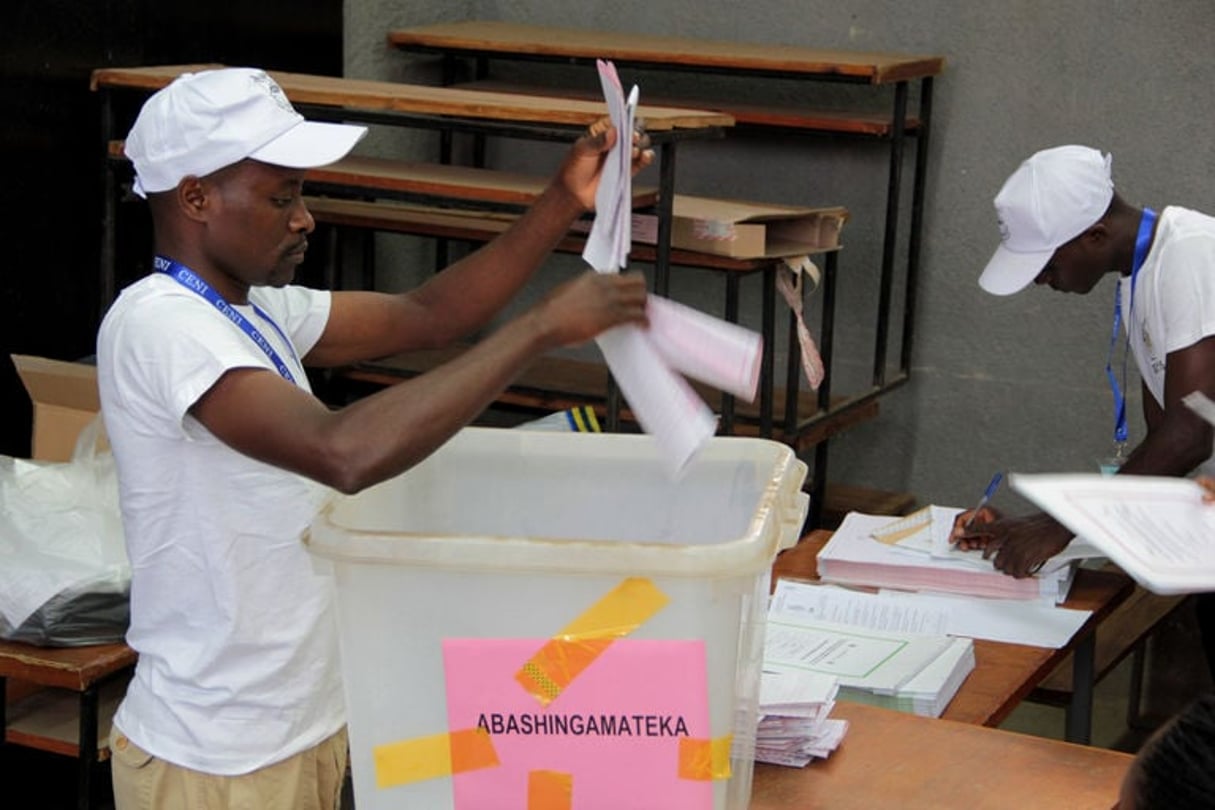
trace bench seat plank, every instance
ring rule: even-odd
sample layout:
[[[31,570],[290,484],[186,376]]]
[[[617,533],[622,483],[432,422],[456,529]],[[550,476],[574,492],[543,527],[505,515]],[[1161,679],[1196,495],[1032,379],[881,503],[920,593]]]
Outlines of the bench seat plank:
[[[890,53],[817,49],[768,43],[751,43],[531,25],[501,21],[470,20],[392,30],[388,36],[390,44],[401,49],[422,49],[442,52],[527,57],[598,58],[614,60],[617,64],[633,63],[689,68],[717,68],[726,70],[802,74],[808,77],[838,77],[874,84],[909,80],[938,75],[944,68],[944,57]]]
[[[732,101],[700,99],[683,99],[649,96],[651,102],[668,108],[693,107],[718,111],[732,116],[736,126],[743,125],[800,130],[811,132],[862,135],[888,137],[894,128],[888,113],[816,109]],[[529,85],[504,80],[484,79],[453,85],[454,87],[496,92],[538,96],[566,96],[571,98],[590,99],[595,95],[589,90],[567,87]],[[919,118],[909,115],[905,122],[906,131],[913,133],[919,129]]]
[[[608,368],[602,363],[555,355],[545,355],[520,374],[512,385],[496,399],[500,404],[538,411],[557,411],[589,404],[602,418],[605,413],[605,401],[608,383]],[[380,386],[390,385],[420,374],[452,360],[466,350],[466,345],[441,349],[415,351],[341,369],[337,375],[343,379]],[[878,414],[878,401],[874,399],[860,407],[833,414],[796,437],[782,437],[784,391],[775,392],[774,438],[804,449],[843,429],[875,419]],[[739,435],[758,435],[758,404],[735,401],[735,433]],[[716,409],[720,404],[721,392],[693,381],[689,381],[710,406]],[[817,408],[817,394],[803,393],[799,396],[798,413],[813,414]],[[623,421],[635,424],[635,419],[626,406],[620,414]]]
[[[374,112],[391,112],[516,123],[560,125],[575,127],[586,126],[607,114],[605,102],[553,97],[533,97],[476,90],[275,71],[268,71],[294,104]],[[218,64],[188,64],[138,67],[102,68],[91,73],[92,90],[122,88],[149,91],[161,89],[182,73],[222,67]],[[641,105],[636,113],[646,120],[648,129],[658,132],[679,129],[699,129],[732,126],[733,120],[729,115],[715,111]]]

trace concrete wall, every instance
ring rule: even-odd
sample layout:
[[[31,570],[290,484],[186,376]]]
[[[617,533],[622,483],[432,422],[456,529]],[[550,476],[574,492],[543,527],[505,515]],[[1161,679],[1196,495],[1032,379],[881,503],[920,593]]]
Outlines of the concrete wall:
[[[1072,297],[1036,288],[1002,300],[982,293],[975,280],[998,240],[990,199],[1017,164],[1036,149],[1073,141],[1113,152],[1115,180],[1124,197],[1141,205],[1179,204],[1215,212],[1215,187],[1210,177],[1215,141],[1207,134],[1212,104],[1210,3],[1200,0],[1148,4],[1118,0],[1078,0],[1068,3],[936,0],[917,3],[863,0],[848,3],[702,0],[695,2],[585,2],[576,5],[554,0],[474,0],[440,5],[402,0],[347,0],[346,61],[348,75],[400,79],[426,74],[428,67],[386,48],[384,34],[390,27],[470,17],[827,48],[941,54],[947,58],[946,72],[937,79],[912,382],[883,399],[880,418],[832,441],[830,479],[913,492],[924,502],[962,506],[976,499],[993,471],[1095,470],[1096,459],[1111,450],[1112,408],[1103,366],[1109,345],[1114,284],[1106,279],[1088,297]],[[834,390],[842,392],[864,385],[869,373],[885,193],[885,157],[881,146],[819,138],[746,138],[699,144],[680,153],[679,190],[803,204],[843,204],[853,212],[844,234]],[[741,93],[817,104],[887,104],[889,96],[826,85],[740,85],[723,78],[701,79],[680,89],[719,95]],[[673,293],[713,311],[721,291],[712,277],[687,273]],[[493,150],[496,163],[553,166],[552,154],[509,144]],[[1137,382],[1131,361],[1132,442],[1143,436]],[[624,75],[645,90],[671,78]],[[996,503],[1016,511],[1025,507],[1005,492]],[[758,316],[753,292],[743,297],[752,323]]]

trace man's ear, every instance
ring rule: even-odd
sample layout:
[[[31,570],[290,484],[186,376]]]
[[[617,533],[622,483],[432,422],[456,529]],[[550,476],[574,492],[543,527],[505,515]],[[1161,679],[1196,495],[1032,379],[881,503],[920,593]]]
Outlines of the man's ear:
[[[1110,232],[1104,220],[1100,220],[1082,233],[1082,240],[1086,247],[1093,248],[1099,247],[1107,243],[1110,237]]]
[[[211,202],[209,195],[210,190],[201,178],[191,175],[180,181],[176,189],[176,199],[179,208],[187,218],[197,221],[206,220]]]

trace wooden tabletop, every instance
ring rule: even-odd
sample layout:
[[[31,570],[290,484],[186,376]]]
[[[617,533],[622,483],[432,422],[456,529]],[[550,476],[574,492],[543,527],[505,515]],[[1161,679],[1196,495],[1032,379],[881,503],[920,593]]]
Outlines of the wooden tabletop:
[[[0,641],[0,677],[11,677],[35,682],[41,685],[82,691],[96,681],[135,664],[137,657],[136,652],[124,643],[117,643],[76,647],[40,647],[18,642]]]
[[[907,54],[818,49],[763,43],[746,43],[531,25],[499,21],[471,20],[398,29],[388,33],[389,42],[397,48],[477,55],[525,57],[602,58],[621,63],[679,66],[690,69],[726,69],[738,72],[796,74],[809,78],[849,80],[877,84],[936,76],[944,69],[944,57]]]
[[[1065,659],[1080,639],[1093,632],[1100,622],[1134,591],[1134,582],[1122,573],[1081,568],[1077,573],[1068,598],[1062,605],[1066,608],[1093,611],[1091,615],[1067,646],[1056,649],[976,639],[974,645],[976,665],[942,716],[947,719],[976,725],[997,726],[1048,675]],[[817,553],[832,535],[829,531],[819,530],[809,534],[796,546],[782,553],[773,567],[773,580],[782,577],[805,580],[817,580]]]
[[[268,71],[295,105],[313,105],[369,112],[388,112],[517,123],[586,126],[607,114],[605,102],[564,98],[313,75],[276,71]],[[223,67],[217,63],[97,69],[92,74],[90,86],[93,90],[123,88],[153,91],[165,86],[182,73]],[[734,125],[733,117],[722,112],[640,105],[636,115],[645,120],[647,132],[727,127]]]
[[[756,763],[750,810],[819,810],[871,810],[875,808],[899,808],[903,810],[937,810],[944,807],[972,810],[1018,808],[1073,810],[1109,810],[1116,802],[1123,775],[1133,759],[1129,754],[857,704],[838,702],[831,715],[851,723],[840,747],[827,758],[798,769]]]

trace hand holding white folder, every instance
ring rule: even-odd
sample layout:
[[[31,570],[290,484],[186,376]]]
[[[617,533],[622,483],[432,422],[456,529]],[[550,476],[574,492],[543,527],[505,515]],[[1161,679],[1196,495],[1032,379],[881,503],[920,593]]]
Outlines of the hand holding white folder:
[[[642,330],[633,326],[619,327],[600,335],[597,341],[614,376],[643,429],[655,438],[669,461],[673,474],[681,470],[697,451],[715,432],[717,419],[677,370],[748,400],[755,399],[762,342],[758,334],[651,295],[649,306],[650,330]],[[639,92],[635,85],[626,100],[613,64],[600,60],[597,64],[608,110],[619,137],[606,158],[596,197],[596,215],[582,257],[598,272],[617,272],[626,265],[631,242],[632,133]]]

